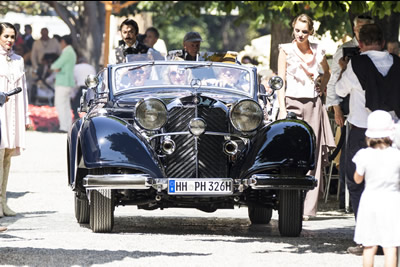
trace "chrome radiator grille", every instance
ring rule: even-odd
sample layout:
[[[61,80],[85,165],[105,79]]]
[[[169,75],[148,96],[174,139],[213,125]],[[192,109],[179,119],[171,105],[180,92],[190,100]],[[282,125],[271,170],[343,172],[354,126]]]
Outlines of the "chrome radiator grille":
[[[183,135],[171,136],[176,145],[176,149],[174,153],[166,157],[166,170],[168,177],[180,178],[181,177],[191,177],[196,178],[196,166],[198,166],[198,177],[203,178],[224,177],[228,177],[228,158],[223,151],[224,136],[202,135],[196,140],[191,134],[188,135]],[[198,107],[198,117],[204,119],[207,124],[206,131],[221,132],[228,133],[228,117],[224,110],[218,108],[202,107]],[[195,118],[195,107],[179,107],[171,110],[169,119],[166,128],[166,133],[188,131],[188,126],[191,119]],[[195,150],[196,143],[197,142],[198,153],[197,158]]]

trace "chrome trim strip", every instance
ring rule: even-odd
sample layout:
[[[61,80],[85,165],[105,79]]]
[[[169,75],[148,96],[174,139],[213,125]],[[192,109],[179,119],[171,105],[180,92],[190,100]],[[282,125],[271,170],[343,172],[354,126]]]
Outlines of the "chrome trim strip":
[[[155,134],[149,137],[150,139],[150,140],[155,138],[158,137],[166,136],[179,135],[193,135],[188,131],[184,131],[186,132],[171,132],[165,133]],[[225,136],[230,136],[239,138],[243,140],[243,139],[247,139],[249,138],[245,138],[237,134],[226,133],[220,132],[216,132],[206,131],[202,134],[206,135]]]
[[[251,176],[251,178],[244,180],[244,184],[254,189],[295,189],[310,190],[314,189],[317,184],[317,181],[314,176],[307,175],[303,176],[292,176],[284,175],[262,174],[256,174]],[[264,181],[280,181],[283,182],[280,184],[276,184],[272,182],[272,184],[263,184]],[[283,183],[286,179],[291,182],[285,184]],[[297,183],[292,180],[299,181]]]
[[[104,175],[88,175],[83,178],[83,186],[87,189],[105,188],[110,189],[147,189],[151,187],[151,184],[149,180],[150,176],[146,174],[106,174]]]

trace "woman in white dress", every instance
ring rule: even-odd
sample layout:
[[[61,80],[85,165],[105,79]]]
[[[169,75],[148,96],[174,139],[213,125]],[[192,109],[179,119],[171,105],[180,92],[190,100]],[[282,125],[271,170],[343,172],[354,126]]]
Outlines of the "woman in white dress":
[[[15,54],[12,48],[15,42],[17,36],[17,32],[14,26],[10,23],[2,22],[0,26],[0,91],[6,93],[18,87],[22,87],[22,92],[9,98],[6,104],[0,110],[1,132],[0,157],[0,201],[1,205],[0,210],[0,217],[4,216],[14,216],[16,213],[8,207],[6,199],[6,191],[10,169],[11,157],[19,155],[25,147],[25,130],[29,123],[28,104],[26,85],[26,80],[24,68],[24,61],[22,57]]]
[[[358,211],[354,240],[358,244],[364,245],[363,260],[363,266],[373,266],[374,262],[374,257],[378,246],[382,246],[385,257],[385,266],[396,266],[397,251],[396,247],[400,246],[400,211],[399,207],[400,199],[400,150],[393,147],[391,138],[393,134],[394,124],[391,116],[387,111],[377,110],[368,115],[368,128],[366,132],[367,148],[359,150],[354,157],[353,161],[356,165],[356,171],[354,174],[354,179],[356,183],[361,183],[365,178],[365,188],[362,194]]]

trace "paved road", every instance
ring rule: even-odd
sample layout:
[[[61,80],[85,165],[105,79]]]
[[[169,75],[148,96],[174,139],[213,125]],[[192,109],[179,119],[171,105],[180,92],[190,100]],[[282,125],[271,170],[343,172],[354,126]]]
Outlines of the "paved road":
[[[0,224],[8,226],[9,230],[0,235],[0,265],[51,266],[152,266],[159,264],[166,266],[349,266],[362,266],[362,257],[346,254],[346,248],[351,245],[354,227],[354,216],[331,211],[320,212],[315,220],[304,222],[304,228],[300,238],[283,238],[279,236],[276,211],[271,224],[264,226],[251,226],[248,219],[246,207],[209,213],[188,209],[173,209],[150,211],[138,210],[134,207],[117,207],[115,214],[115,226],[113,232],[108,234],[93,234],[86,224],[81,226],[75,221],[73,205],[73,193],[67,185],[66,170],[66,134],[33,132],[28,131],[28,148],[22,156],[13,158],[9,184],[9,205],[19,214],[15,217],[0,218]],[[383,256],[377,256],[376,260],[377,266],[383,266]]]

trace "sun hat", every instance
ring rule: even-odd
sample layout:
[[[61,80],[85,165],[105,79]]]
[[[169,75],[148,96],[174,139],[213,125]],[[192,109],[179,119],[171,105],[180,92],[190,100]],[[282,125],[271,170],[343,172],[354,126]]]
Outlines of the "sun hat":
[[[200,41],[201,42],[203,41],[199,33],[197,32],[189,32],[185,34],[184,39],[183,41],[185,42],[187,41],[192,42],[196,42]]]
[[[381,110],[376,110],[369,114],[367,121],[367,127],[368,127],[366,132],[365,135],[370,138],[375,138],[392,137],[393,135],[394,127],[394,123],[392,117],[388,112]]]

